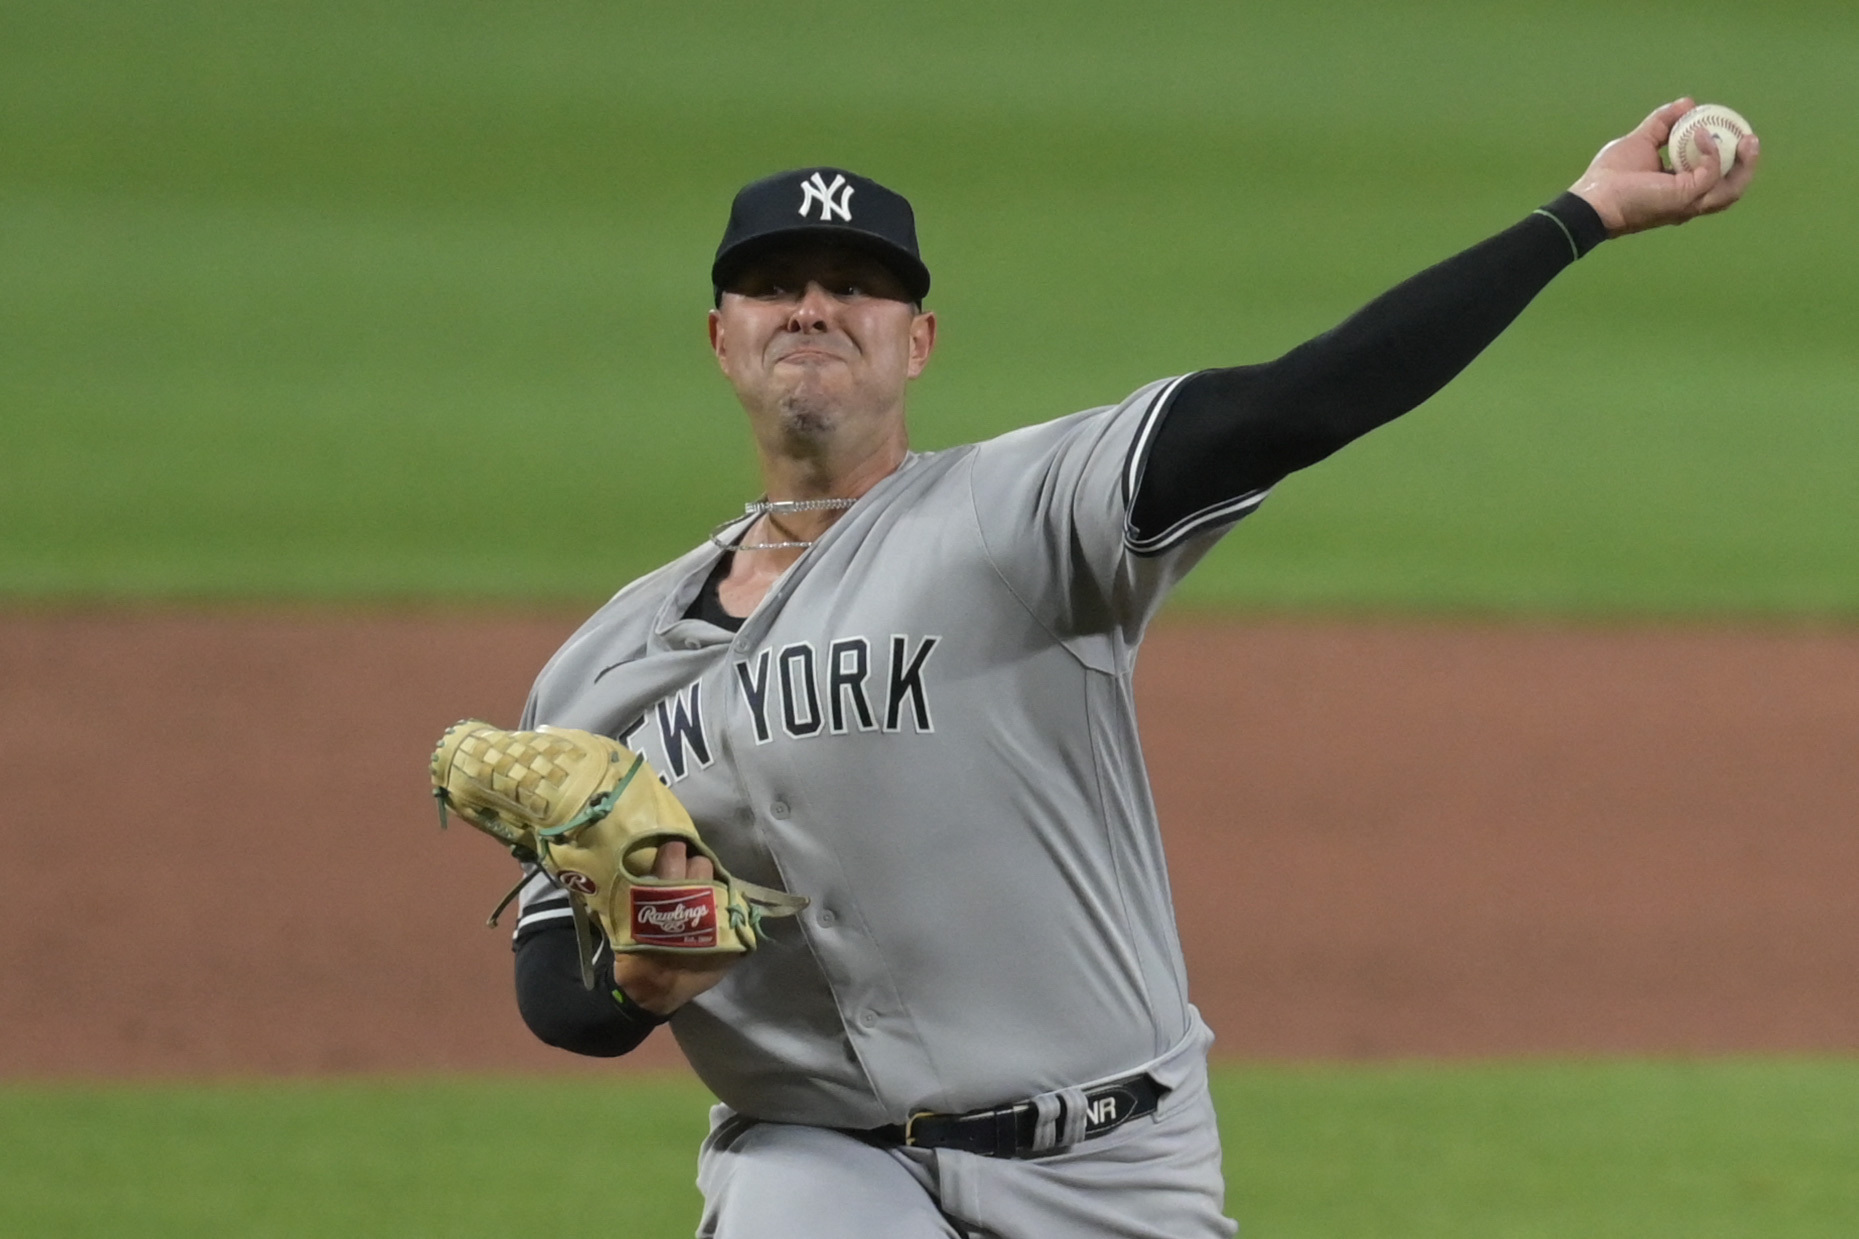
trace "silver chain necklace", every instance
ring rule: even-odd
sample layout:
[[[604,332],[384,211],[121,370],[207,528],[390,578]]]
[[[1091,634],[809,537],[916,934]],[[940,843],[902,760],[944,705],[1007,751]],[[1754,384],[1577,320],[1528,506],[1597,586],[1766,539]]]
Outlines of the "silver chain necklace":
[[[850,498],[770,501],[766,500],[745,503],[744,516],[782,515],[799,512],[849,509],[857,500]],[[710,541],[724,551],[754,551],[788,549],[802,549],[812,546],[816,540],[745,543],[732,546],[722,541],[720,536],[723,530],[736,523],[740,518],[730,518],[718,524],[710,535]]]

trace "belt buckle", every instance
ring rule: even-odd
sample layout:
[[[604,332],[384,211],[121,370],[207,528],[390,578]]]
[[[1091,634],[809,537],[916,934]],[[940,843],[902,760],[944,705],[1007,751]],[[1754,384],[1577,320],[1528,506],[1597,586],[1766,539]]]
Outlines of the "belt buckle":
[[[939,1117],[937,1112],[927,1111],[919,1111],[911,1114],[905,1122],[903,1144],[907,1147],[917,1147],[915,1143],[914,1127],[919,1119]]]

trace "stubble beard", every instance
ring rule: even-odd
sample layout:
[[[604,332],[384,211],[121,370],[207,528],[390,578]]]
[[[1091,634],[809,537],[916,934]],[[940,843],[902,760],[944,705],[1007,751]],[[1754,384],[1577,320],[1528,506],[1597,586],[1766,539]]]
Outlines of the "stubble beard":
[[[798,390],[783,394],[778,402],[784,436],[794,443],[816,444],[826,438],[831,432],[837,420],[833,415],[832,402],[819,391]]]

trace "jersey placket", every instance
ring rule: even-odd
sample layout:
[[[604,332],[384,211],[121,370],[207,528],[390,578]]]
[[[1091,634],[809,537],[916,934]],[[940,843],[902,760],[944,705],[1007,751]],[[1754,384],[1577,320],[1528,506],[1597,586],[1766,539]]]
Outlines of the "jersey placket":
[[[807,786],[832,784],[831,755],[817,747],[822,736],[781,735],[782,719],[769,719],[770,736],[762,740],[742,684],[758,659],[782,644],[775,637],[784,605],[807,578],[805,559],[781,579],[731,643],[724,682],[725,701],[720,738],[754,818],[754,826],[788,890],[807,896],[814,902],[798,919],[812,954],[830,988],[847,1041],[887,1114],[940,1095],[944,1088],[856,892],[862,888],[857,875],[847,872],[833,840],[840,827],[819,817]]]

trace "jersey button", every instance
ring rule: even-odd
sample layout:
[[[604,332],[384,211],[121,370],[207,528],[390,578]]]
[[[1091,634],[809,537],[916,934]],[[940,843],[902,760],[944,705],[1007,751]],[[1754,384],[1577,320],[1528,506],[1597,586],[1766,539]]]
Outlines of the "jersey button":
[[[695,650],[701,648],[702,644],[701,640],[695,637],[690,637],[685,639],[684,643],[686,650]]]
[[[784,819],[788,818],[790,811],[789,805],[783,800],[777,799],[770,804],[770,814],[777,819]]]
[[[831,927],[836,924],[836,914],[829,909],[822,909],[817,916],[817,923],[823,927]]]
[[[878,1016],[876,1012],[868,1009],[860,1013],[858,1017],[858,1021],[861,1026],[867,1029],[875,1027],[878,1022]]]

